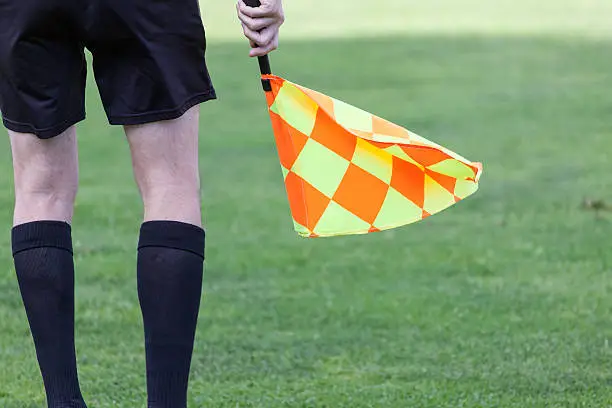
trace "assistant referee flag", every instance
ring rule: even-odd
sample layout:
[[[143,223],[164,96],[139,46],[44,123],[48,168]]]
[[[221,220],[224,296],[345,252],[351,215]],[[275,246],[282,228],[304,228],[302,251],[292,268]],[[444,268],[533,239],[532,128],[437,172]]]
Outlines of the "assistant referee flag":
[[[483,169],[481,163],[468,160],[454,152],[384,119],[334,98],[271,74],[268,56],[259,57],[260,70],[290,208],[296,232],[307,238],[362,234],[387,230],[417,222],[446,209],[477,192]],[[256,6],[258,0],[248,0],[246,4]]]

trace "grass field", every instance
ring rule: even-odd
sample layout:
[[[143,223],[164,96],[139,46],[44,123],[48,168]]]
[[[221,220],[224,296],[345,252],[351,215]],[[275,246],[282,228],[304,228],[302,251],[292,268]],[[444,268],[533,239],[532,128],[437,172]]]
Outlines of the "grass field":
[[[430,34],[388,33],[383,37],[308,39],[288,38],[272,60],[277,72],[299,83],[360,106],[484,164],[485,170],[479,193],[451,209],[416,225],[384,233],[357,237],[305,240],[294,235],[255,61],[246,59],[245,42],[210,41],[209,62],[220,99],[202,106],[201,151],[204,208],[208,232],[205,289],[192,372],[190,401],[192,407],[399,407],[612,407],[612,252],[610,246],[612,215],[584,209],[583,199],[612,202],[610,167],[612,108],[611,40],[603,34],[584,38],[553,33],[510,35],[447,34],[443,22],[437,35],[432,14]],[[87,119],[80,127],[81,186],[74,223],[77,275],[77,345],[83,391],[91,408],[142,407],[145,401],[144,352],[135,278],[135,248],[141,212],[122,129],[108,127],[91,81]],[[0,408],[43,408],[44,396],[34,352],[11,263],[9,236],[13,195],[7,138],[0,152],[0,221],[7,231],[0,240]],[[590,1],[589,21],[610,21],[612,11],[607,3]],[[568,8],[559,20],[568,22],[576,9]]]

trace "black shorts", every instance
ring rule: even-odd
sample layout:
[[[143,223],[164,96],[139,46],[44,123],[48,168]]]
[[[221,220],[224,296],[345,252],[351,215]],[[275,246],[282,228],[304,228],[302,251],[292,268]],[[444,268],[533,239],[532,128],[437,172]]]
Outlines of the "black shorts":
[[[16,132],[33,133],[40,138],[54,137],[85,118],[85,89],[87,65],[84,50],[88,49],[93,57],[93,72],[109,123],[117,125],[133,125],[177,118],[194,105],[217,98],[205,62],[206,40],[198,0],[0,0],[0,109],[5,127]]]

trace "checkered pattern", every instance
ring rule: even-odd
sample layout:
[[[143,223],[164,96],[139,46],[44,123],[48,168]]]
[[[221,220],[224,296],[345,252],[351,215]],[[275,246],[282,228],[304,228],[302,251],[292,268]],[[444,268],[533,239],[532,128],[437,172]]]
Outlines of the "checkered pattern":
[[[296,231],[304,237],[320,237],[377,232],[413,223],[440,212],[476,192],[482,171],[482,164],[471,162],[451,151],[390,122],[338,100],[272,75],[262,76],[271,82],[272,91],[266,94],[285,185]]]

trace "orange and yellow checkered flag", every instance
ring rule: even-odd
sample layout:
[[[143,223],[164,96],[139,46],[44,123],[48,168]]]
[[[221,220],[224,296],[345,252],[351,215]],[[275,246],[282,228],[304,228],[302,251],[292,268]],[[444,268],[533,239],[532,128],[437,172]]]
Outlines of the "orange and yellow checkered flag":
[[[264,74],[262,78],[289,203],[296,231],[304,237],[323,237],[369,233],[386,230],[413,223],[440,212],[476,192],[482,171],[482,164],[472,162],[445,148],[372,114],[338,100],[270,74]]]
[[[447,149],[383,119],[343,102],[271,74],[269,55],[258,56],[262,82],[266,96],[290,207],[296,231],[303,237],[323,237],[359,234],[381,231],[417,222],[442,211],[476,192],[482,172],[482,165],[468,160]],[[261,6],[260,0],[243,0],[249,7]]]

